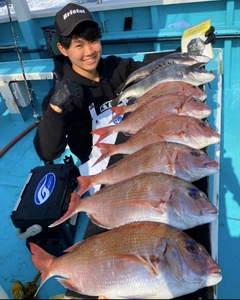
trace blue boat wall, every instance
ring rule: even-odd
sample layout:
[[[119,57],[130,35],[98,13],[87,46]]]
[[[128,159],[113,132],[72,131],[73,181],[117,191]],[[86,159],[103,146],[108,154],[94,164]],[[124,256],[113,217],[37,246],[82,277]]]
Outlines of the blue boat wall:
[[[211,18],[211,25],[215,27],[216,40],[214,46],[214,57],[206,67],[215,73],[216,79],[206,86],[208,104],[212,107],[213,113],[209,118],[209,122],[221,135],[221,140],[219,144],[208,147],[209,155],[220,163],[219,173],[210,178],[209,190],[210,198],[219,209],[219,219],[211,224],[212,255],[218,262],[222,270],[223,280],[218,284],[216,295],[219,299],[235,299],[240,297],[239,273],[240,259],[240,150],[239,142],[240,121],[240,73],[239,69],[240,49],[240,0],[205,0],[201,1],[187,0],[183,1],[177,0],[97,0],[88,2],[80,1],[74,1],[87,7],[92,13],[94,20],[99,23],[102,33],[103,56],[112,54],[142,60],[145,53],[164,51],[173,51],[181,45],[181,38],[186,26],[192,26]],[[53,83],[52,78],[53,63],[52,58],[57,52],[53,27],[55,14],[61,7],[43,8],[39,10],[32,10],[25,0],[11,0],[12,5],[9,16],[7,12],[4,16],[0,16],[0,28],[1,32],[0,47],[0,116],[9,113],[10,119],[16,128],[21,124],[32,124],[36,115],[41,114],[41,104],[43,99]],[[12,136],[4,134],[3,128],[0,128],[0,150],[2,145],[11,141]],[[26,90],[25,78],[31,90]]]
[[[226,42],[234,42],[239,34],[239,1],[223,1],[219,0],[211,1],[169,0],[147,1],[131,0],[127,1],[123,0],[104,0],[99,5],[96,1],[84,4],[92,13],[94,20],[99,23],[102,32],[103,54],[117,54],[172,50],[176,49],[179,45],[183,30],[182,28],[177,28],[187,24],[194,25],[209,18],[216,29],[217,39],[216,47],[224,48]],[[52,26],[54,22],[54,15],[61,7],[54,7],[50,9],[37,10],[30,10],[26,2],[17,0],[12,0],[15,10],[12,10],[11,16],[18,45],[23,60],[49,58],[45,36],[44,28]],[[0,54],[0,61],[18,60],[17,56],[11,47],[14,45],[11,27],[9,23],[8,14],[0,17],[1,31]],[[74,1],[80,3],[84,1]]]

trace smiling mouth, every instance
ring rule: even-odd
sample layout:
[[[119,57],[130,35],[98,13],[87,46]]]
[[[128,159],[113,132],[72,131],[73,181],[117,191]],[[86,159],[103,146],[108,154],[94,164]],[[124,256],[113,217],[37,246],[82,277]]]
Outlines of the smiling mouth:
[[[85,59],[84,58],[84,62],[92,62],[96,60],[96,55],[89,58]]]

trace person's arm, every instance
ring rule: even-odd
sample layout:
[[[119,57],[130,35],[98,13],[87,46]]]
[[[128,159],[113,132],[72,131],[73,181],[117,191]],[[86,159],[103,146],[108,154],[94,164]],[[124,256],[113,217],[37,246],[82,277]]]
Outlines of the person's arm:
[[[44,100],[43,107],[43,115],[38,124],[37,131],[34,140],[34,144],[36,151],[40,158],[46,162],[52,161],[57,158],[61,156],[65,149],[67,143],[66,139],[67,131],[67,125],[65,121],[65,115],[66,111],[64,110],[65,106],[69,104],[73,99],[79,96],[79,88],[77,84],[70,80],[57,80],[53,89],[52,89]]]
[[[43,115],[38,124],[36,134],[34,138],[34,143],[35,149],[38,155],[43,161],[47,162],[52,161],[57,158],[61,156],[65,149],[66,145],[66,132],[65,127],[64,114],[58,113],[52,109],[50,105],[46,111],[43,111]]]

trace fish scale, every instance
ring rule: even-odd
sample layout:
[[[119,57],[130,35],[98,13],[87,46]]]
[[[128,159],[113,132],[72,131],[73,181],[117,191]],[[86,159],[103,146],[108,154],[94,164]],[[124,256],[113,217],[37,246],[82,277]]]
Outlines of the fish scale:
[[[133,82],[137,82],[141,80],[149,75],[154,73],[164,68],[170,66],[168,65],[179,64],[192,65],[196,63],[200,63],[203,65],[209,62],[210,58],[206,56],[198,54],[194,52],[189,52],[183,53],[179,52],[175,52],[165,55],[165,56],[155,60],[152,62],[140,68],[129,75],[122,88],[122,90],[124,90],[126,86]]]
[[[91,296],[103,296],[108,299],[128,299],[132,298],[147,299],[167,299],[190,293],[200,288],[213,285],[221,281],[220,268],[203,246],[198,243],[185,233],[169,225],[155,222],[134,222],[91,237],[76,244],[66,250],[67,254],[57,258],[49,254],[38,246],[30,242],[29,246],[32,254],[32,261],[41,274],[41,281],[39,289],[51,276],[60,276],[64,279],[57,278],[65,287],[79,293]]]
[[[176,143],[156,143],[146,146],[132,154],[122,159],[101,172],[94,175],[84,176],[80,176],[77,178],[80,188],[77,194],[81,195],[91,187],[97,184],[101,184],[110,185],[138,174],[149,172],[159,172],[176,176],[190,182],[197,180],[205,176],[216,173],[218,164],[207,156],[205,152],[191,148],[185,145]]]
[[[204,193],[197,189],[193,184],[176,177],[161,173],[150,172],[135,176],[104,188],[90,197],[84,198],[80,198],[76,193],[72,193],[67,212],[58,220],[48,227],[54,227],[65,221],[77,213],[82,211],[86,213],[92,221],[99,226],[109,229],[117,227],[131,222],[140,221],[153,221],[166,223],[182,230],[213,221],[217,216],[217,210]]]
[[[122,132],[126,134],[131,135],[135,134],[144,127],[151,122],[155,120],[163,118],[166,115],[172,114],[173,115],[194,117],[200,119],[205,118],[210,115],[211,111],[210,107],[203,102],[199,101],[195,101],[191,96],[173,95],[164,95],[148,103],[143,104],[134,111],[127,116],[123,121],[115,125],[106,126],[96,129],[91,132],[92,134],[101,135],[97,141],[99,142],[109,135],[118,132]]]
[[[203,91],[198,87],[194,87],[191,85],[187,83],[174,81],[175,82],[167,82],[161,83],[156,86],[137,99],[133,104],[131,104],[123,106],[119,106],[113,107],[111,108],[114,113],[114,117],[113,120],[114,120],[120,115],[132,112],[140,106],[146,103],[148,103],[164,95],[172,95],[191,96],[194,98],[202,101],[206,99],[206,93]]]
[[[96,160],[95,165],[105,158],[117,154],[131,154],[139,150],[143,147],[158,142],[173,142],[187,145],[196,149],[201,149],[211,144],[219,142],[220,136],[208,123],[188,116],[181,116],[170,114],[156,120],[150,123],[137,132],[126,141],[127,142],[111,145],[113,144],[100,143],[98,142],[94,145],[100,148],[102,155]]]

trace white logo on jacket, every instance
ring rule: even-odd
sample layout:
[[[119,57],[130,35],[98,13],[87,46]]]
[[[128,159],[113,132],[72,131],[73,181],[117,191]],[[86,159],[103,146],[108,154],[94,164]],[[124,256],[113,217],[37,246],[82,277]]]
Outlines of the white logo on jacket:
[[[112,107],[111,102],[112,101],[108,101],[104,103],[100,106],[100,113],[101,113],[108,109]]]

